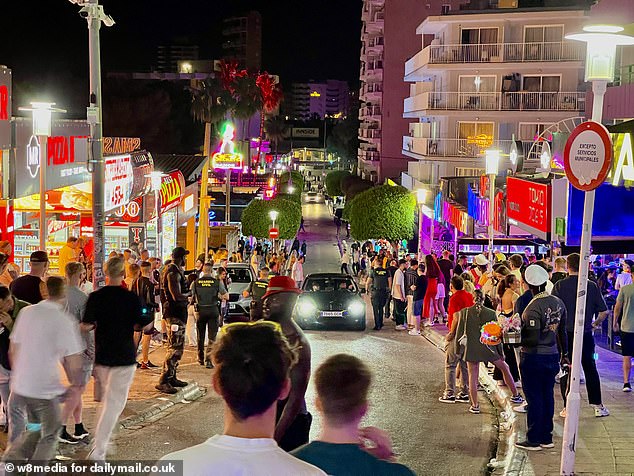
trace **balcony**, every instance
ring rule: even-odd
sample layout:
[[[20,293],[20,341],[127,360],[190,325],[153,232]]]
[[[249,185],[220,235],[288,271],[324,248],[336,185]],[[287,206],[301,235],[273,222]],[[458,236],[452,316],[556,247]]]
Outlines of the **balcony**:
[[[420,117],[427,114],[427,111],[563,111],[576,112],[585,111],[585,92],[532,92],[522,91],[520,92],[492,92],[488,93],[464,92],[426,92],[404,99],[404,117]]]
[[[369,18],[369,21],[366,21],[365,27],[367,32],[371,34],[374,33],[378,33],[382,31],[384,26],[384,11],[379,11],[375,12],[373,16]]]
[[[360,99],[367,101],[377,100],[381,98],[383,89],[382,84],[378,83],[372,83],[364,85],[361,89],[360,94]]]
[[[359,129],[358,134],[358,138],[361,140],[366,140],[372,142],[378,141],[381,137],[381,130],[377,129],[367,128],[369,129]]]
[[[532,63],[565,62],[570,61],[581,62],[585,60],[585,44],[574,41],[563,41],[559,42],[500,43],[488,44],[465,44],[431,45],[426,47],[405,63],[405,80],[410,81],[422,80],[421,76],[425,76],[425,68],[429,65],[468,64],[473,63],[484,64],[507,63]]]
[[[359,118],[367,120],[376,120],[380,119],[381,115],[381,106],[367,106],[359,109]]]
[[[362,160],[372,162],[379,161],[380,159],[380,153],[377,151],[369,151],[361,149],[358,149],[358,158]]]
[[[513,141],[509,140],[502,140],[494,141],[485,145],[474,140],[464,139],[435,139],[404,136],[402,151],[404,155],[414,158],[420,159],[437,157],[442,158],[446,157],[470,159],[470,160],[484,156],[484,149],[488,148],[492,148],[500,150],[503,156],[508,156],[510,152]],[[524,156],[527,157],[532,143],[527,141],[522,143],[524,151]]]

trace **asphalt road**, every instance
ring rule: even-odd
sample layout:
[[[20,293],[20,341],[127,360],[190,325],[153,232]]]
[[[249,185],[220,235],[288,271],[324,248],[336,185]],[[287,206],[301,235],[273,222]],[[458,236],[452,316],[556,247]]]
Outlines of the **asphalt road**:
[[[443,378],[444,355],[422,337],[413,337],[394,330],[391,320],[381,332],[371,331],[372,323],[365,332],[310,332],[309,337],[312,347],[314,368],[331,355],[342,352],[350,353],[363,359],[373,370],[375,379],[371,395],[371,407],[365,423],[389,430],[400,461],[421,475],[475,475],[482,474],[491,454],[496,435],[494,426],[496,422],[495,411],[486,398],[481,398],[482,414],[476,415],[468,414],[466,404],[443,404],[437,401],[444,387]],[[159,419],[136,429],[121,431],[116,440],[115,459],[152,460],[179,449],[199,443],[223,429],[222,405],[219,397],[211,389],[204,398],[186,405],[179,405]],[[300,233],[300,239],[306,239],[308,249],[305,272],[334,271],[339,268],[339,258],[334,224],[323,204],[304,205],[306,233]],[[315,390],[311,383],[306,400],[314,417],[311,437],[318,437],[321,421],[314,407]],[[203,382],[209,379],[209,372],[197,366],[183,367],[183,376]],[[371,309],[367,319],[372,322]]]

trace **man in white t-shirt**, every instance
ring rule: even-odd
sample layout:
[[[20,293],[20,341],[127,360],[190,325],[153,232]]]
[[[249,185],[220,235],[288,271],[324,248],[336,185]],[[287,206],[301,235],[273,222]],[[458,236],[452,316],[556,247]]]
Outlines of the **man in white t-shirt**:
[[[297,360],[297,350],[291,349],[278,324],[268,321],[258,321],[254,323],[244,323],[223,328],[222,336],[216,343],[212,357],[215,370],[212,377],[212,387],[224,399],[224,430],[222,435],[215,435],[203,443],[164,456],[162,460],[183,460],[183,474],[189,476],[231,476],[235,475],[266,476],[270,475],[325,476],[323,471],[288,454],[279,447],[274,439],[277,403],[287,398],[290,390],[290,370]]]
[[[392,293],[391,293],[394,305],[394,316],[397,330],[407,330],[405,323],[407,302],[406,298],[405,279],[404,272],[408,262],[404,259],[401,259],[398,264],[398,268],[394,273],[392,281]]]
[[[66,288],[63,278],[50,276],[46,283],[49,298],[35,305],[25,307],[19,314],[12,332],[9,353],[12,365],[11,392],[8,403],[10,433],[8,446],[3,457],[4,461],[23,460],[47,462],[55,456],[59,433],[62,428],[60,399],[63,395],[67,401],[74,401],[81,397],[82,384],[81,379],[82,357],[85,346],[81,338],[77,324],[65,310]],[[61,383],[59,368],[62,361],[71,385],[68,389]],[[29,425],[38,424],[27,429],[27,414]]]
[[[300,256],[297,260],[293,265],[291,272],[291,277],[296,283],[298,288],[302,289],[301,288],[304,278],[303,265],[305,258],[304,256]]]

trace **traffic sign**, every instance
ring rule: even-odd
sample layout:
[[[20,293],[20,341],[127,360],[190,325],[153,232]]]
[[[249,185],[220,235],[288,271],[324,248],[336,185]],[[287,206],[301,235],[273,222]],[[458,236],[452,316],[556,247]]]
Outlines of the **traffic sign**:
[[[270,228],[269,231],[269,237],[272,239],[277,239],[279,236],[279,230],[276,228]]]
[[[574,187],[585,192],[596,189],[604,182],[609,172],[612,160],[612,144],[610,136],[607,130],[602,124],[592,121],[587,121],[577,126],[572,132],[566,143],[564,151],[564,167],[567,178]]]

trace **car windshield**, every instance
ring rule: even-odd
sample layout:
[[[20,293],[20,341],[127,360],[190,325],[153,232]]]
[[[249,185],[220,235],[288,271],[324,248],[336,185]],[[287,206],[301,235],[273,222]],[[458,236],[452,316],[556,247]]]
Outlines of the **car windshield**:
[[[312,191],[308,192],[309,197],[310,196],[313,196],[317,195],[317,192]]]
[[[249,283],[252,281],[250,271],[245,268],[229,268],[228,273],[232,283]]]
[[[331,292],[336,290],[349,291],[356,291],[356,287],[351,277],[340,276],[342,277],[320,277],[308,278],[304,286],[304,290],[310,292]]]

